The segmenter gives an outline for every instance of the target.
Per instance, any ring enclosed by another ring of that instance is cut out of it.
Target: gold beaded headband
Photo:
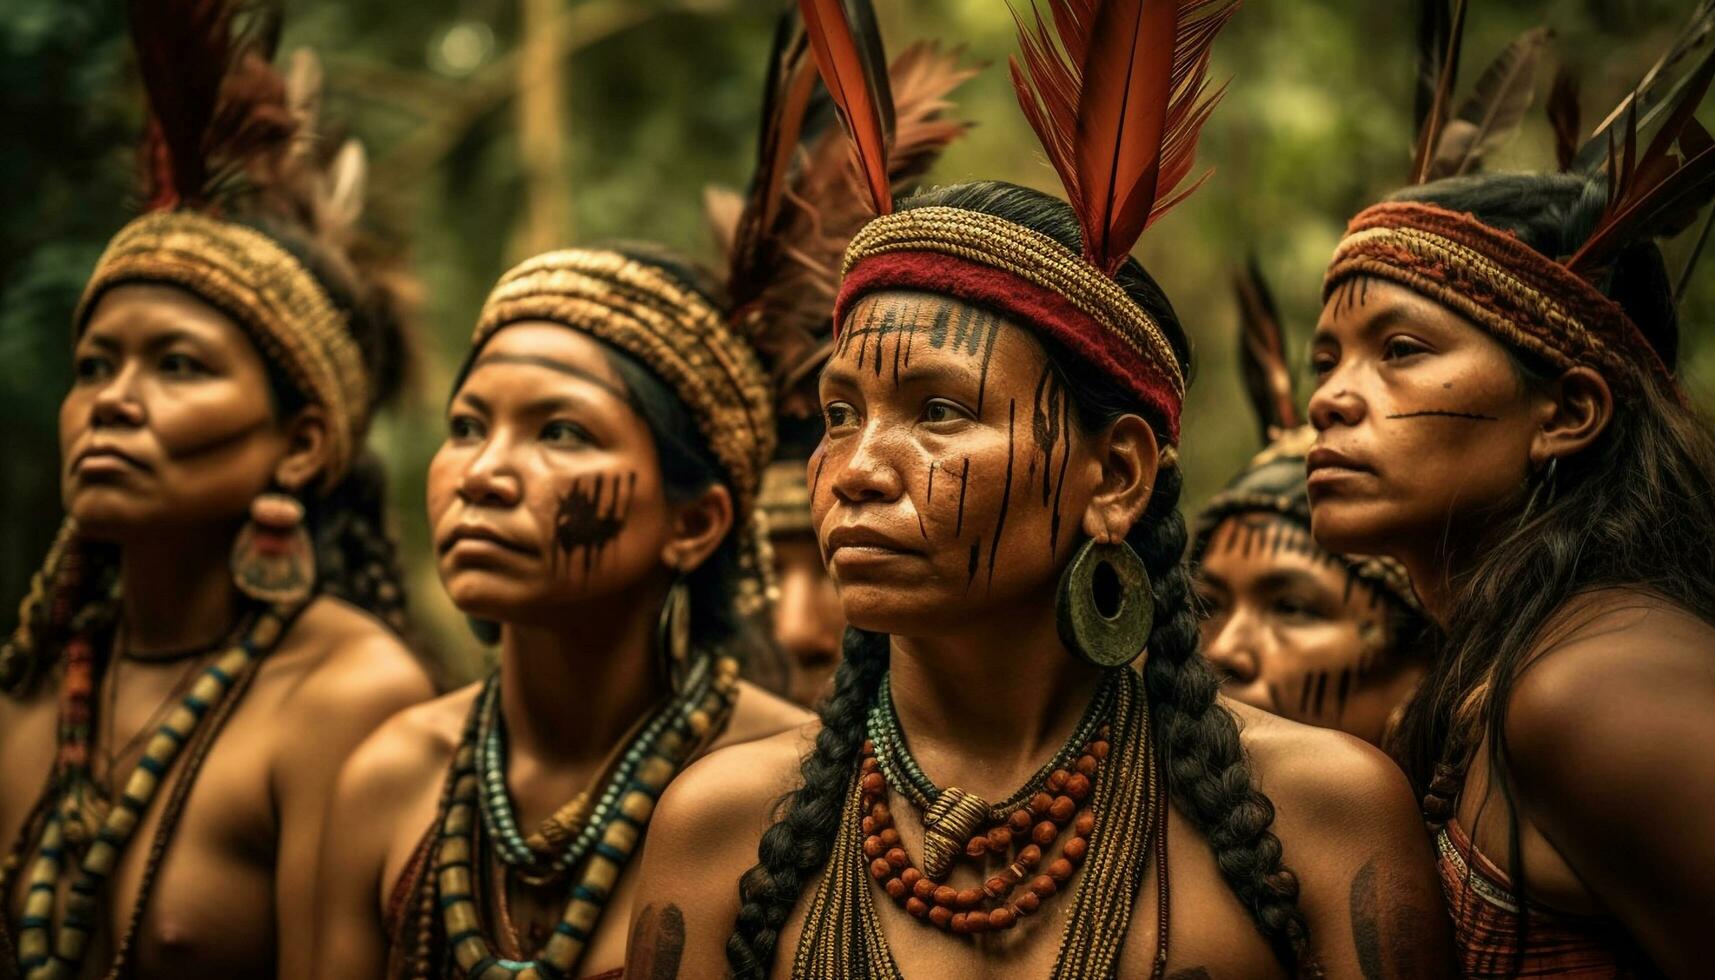
[[[1084,258],[1045,234],[993,215],[954,207],[932,206],[894,212],[871,221],[850,241],[842,268],[843,283],[835,309],[836,331],[857,300],[867,293],[885,289],[926,289],[971,301],[1019,319],[1043,331],[1122,382],[1165,420],[1171,438],[1176,440],[1185,382],[1172,346],[1158,324],[1114,280]]]
[[[765,516],[770,534],[808,533],[813,531],[809,490],[806,480],[805,463],[801,460],[780,460],[770,464],[764,471],[757,505]]]
[[[361,444],[370,411],[368,381],[361,353],[346,320],[306,266],[261,231],[188,210],[149,213],[128,223],[109,243],[86,286],[73,320],[80,335],[102,294],[115,286],[136,282],[165,283],[185,288],[237,320],[270,361],[281,367],[302,393],[329,414],[327,459],[322,478],[324,488],[333,486],[345,474]]]
[[[774,449],[772,390],[756,356],[709,301],[659,269],[609,250],[567,249],[532,257],[503,275],[484,304],[472,340],[473,352],[503,326],[529,320],[546,320],[585,332],[639,359],[662,378],[689,408],[710,448],[732,482],[735,510],[741,524],[752,511],[762,470]]]

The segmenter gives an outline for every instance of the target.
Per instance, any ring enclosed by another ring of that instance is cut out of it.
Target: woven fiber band
[[[346,472],[362,441],[369,413],[368,382],[362,357],[345,318],[303,263],[262,232],[195,212],[183,210],[151,213],[131,221],[109,243],[86,286],[74,317],[75,332],[80,336],[101,296],[113,287],[129,283],[166,283],[187,289],[238,321],[269,361],[279,366],[305,397],[328,412],[328,453],[323,475],[323,487],[332,487]]]
[[[1154,320],[1127,295],[1117,282],[1052,238],[1003,218],[958,208],[938,206],[903,210],[871,221],[849,243],[843,264],[841,289],[833,312],[836,333],[857,300],[867,293],[890,289],[915,289],[952,296],[980,305],[1039,329],[1117,380],[1160,415],[1171,441],[1176,441],[1185,382],[1170,343]]]
[[[546,320],[584,332],[629,353],[658,374],[686,405],[732,483],[736,517],[742,524],[751,512],[763,468],[773,452],[775,438],[771,388],[756,356],[708,300],[654,267],[607,250],[566,249],[532,257],[505,274],[485,302],[472,341],[473,352],[500,328],[523,321]]]
[[[810,496],[806,478],[806,463],[802,460],[777,460],[767,467],[763,475],[758,507],[766,516],[770,534],[813,533]]]
[[[1400,284],[1474,321],[1503,342],[1533,354],[1561,370],[1580,365],[1592,368],[1623,390],[1635,390],[1646,372],[1653,372],[1673,387],[1670,372],[1622,308],[1577,274],[1520,241],[1516,236],[1483,223],[1472,216],[1424,204],[1398,202],[1374,205],[1352,219],[1326,274],[1323,289],[1324,302],[1341,283],[1356,277],[1375,277]]]

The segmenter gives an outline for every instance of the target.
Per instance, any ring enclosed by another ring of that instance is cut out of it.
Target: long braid
[[[848,627],[844,639],[844,657],[835,677],[833,694],[819,707],[821,727],[813,750],[800,766],[804,784],[784,799],[778,819],[765,833],[759,846],[759,863],[746,872],[738,885],[742,905],[726,950],[733,976],[741,979],[766,977],[775,959],[779,934],[808,881],[827,864],[842,813],[842,804],[864,740],[866,713],[889,666],[889,637]]]
[[[1144,677],[1172,800],[1180,812],[1205,836],[1225,880],[1253,917],[1279,960],[1290,970],[1300,973],[1308,961],[1308,925],[1297,904],[1298,882],[1282,862],[1282,843],[1269,829],[1274,817],[1274,805],[1257,787],[1244,754],[1235,718],[1216,701],[1220,682],[1198,651],[1197,617],[1191,599],[1190,576],[1183,559],[1187,539],[1186,522],[1177,508],[1183,477],[1177,466],[1162,469],[1146,512],[1132,532],[1131,541],[1147,567],[1155,590],[1156,617]]]
[[[316,503],[318,570],[328,591],[373,614],[402,636],[408,635],[405,595],[397,549],[384,524],[385,482],[378,460],[366,455],[327,497]]]

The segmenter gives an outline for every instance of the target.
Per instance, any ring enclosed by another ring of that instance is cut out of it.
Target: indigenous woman
[[[739,679],[739,619],[762,595],[737,590],[741,558],[755,571],[753,509],[759,474],[773,447],[771,394],[760,362],[696,275],[670,256],[641,248],[557,250],[528,260],[503,276],[485,304],[447,409],[447,437],[430,465],[427,496],[438,569],[453,603],[499,637],[498,667],[486,679],[393,718],[353,755],[331,805],[322,875],[317,975],[324,977],[568,977],[617,974],[632,900],[629,860],[644,840],[655,798],[690,759],[713,747],[776,733],[801,723],[805,712]]]
[[[637,976],[844,977],[1018,976],[1289,976],[1315,966],[1340,977],[1404,968],[1441,976],[1442,919],[1430,861],[1404,780],[1381,754],[1357,740],[1219,701],[1215,676],[1197,655],[1176,447],[1187,343],[1165,296],[1127,251],[1190,164],[1209,43],[1231,6],[1166,6],[1160,23],[1139,22],[1140,5],[1107,0],[1085,21],[1076,9],[1054,7],[1072,70],[1063,67],[1052,38],[1028,32],[1024,103],[1067,183],[1101,200],[1130,199],[1124,210],[1076,209],[1017,186],[989,182],[928,191],[893,208],[880,174],[886,139],[863,99],[862,53],[834,4],[804,3],[822,73],[843,102],[879,216],[851,241],[835,315],[841,333],[819,387],[828,432],[808,468],[814,521],[850,623],[843,661],[817,726],[716,754],[682,777],[662,800],[645,862],[628,968]],[[1035,94],[1051,87],[1083,132],[1139,152],[1073,160],[1073,120],[1052,115]],[[1156,79],[1121,112],[1082,86],[1124,77]],[[1177,122],[1146,137],[1129,127],[1149,117]],[[1146,172],[1172,175],[1134,195],[1129,189]]]
[[[1402,568],[1391,559],[1332,555],[1310,537],[1304,461],[1315,431],[1300,424],[1280,324],[1264,283],[1254,265],[1238,281],[1243,330],[1240,344],[1247,387],[1269,446],[1208,503],[1198,517],[1192,553],[1198,595],[1203,607],[1203,651],[1222,677],[1223,691],[1235,700],[1303,722],[1336,728],[1381,746],[1424,670],[1430,631]]]
[[[757,169],[746,195],[711,186],[705,195],[709,220],[728,262],[728,299],[771,368],[778,432],[775,456],[764,471],[758,501],[759,517],[769,536],[774,586],[768,624],[780,662],[774,671],[753,669],[751,674],[808,707],[825,695],[838,662],[844,618],[812,530],[805,466],[823,431],[814,380],[831,347],[831,311],[844,245],[870,215],[853,180],[848,143],[835,123],[806,50],[807,40],[794,8],[788,8],[777,27],[763,105]],[[888,182],[901,193],[933,165],[943,148],[966,131],[967,124],[949,116],[948,93],[977,73],[928,42],[904,51],[881,76],[878,96],[894,125]]]
[[[133,30],[152,115],[142,158],[150,211],[118,232],[95,268],[74,318],[76,372],[60,413],[63,499],[69,518],[23,609],[22,624],[0,656],[0,836],[8,850],[0,870],[0,974],[30,978],[272,976],[305,954],[323,805],[346,753],[389,713],[432,694],[428,678],[391,629],[402,609],[390,546],[381,532],[373,465],[357,462],[371,410],[397,384],[399,333],[375,281],[347,260],[363,188],[361,151],[352,143],[333,156],[314,143],[317,65],[301,54],[288,81],[275,74],[260,43],[234,31],[233,12],[219,3],[134,3]]]
[[[1462,965],[1468,975],[1691,976],[1705,972],[1708,922],[1715,907],[1715,769],[1683,754],[1715,739],[1715,441],[1675,380],[1677,328],[1672,284],[1653,236],[1681,225],[1709,191],[1710,140],[1691,116],[1715,68],[1705,55],[1655,135],[1638,140],[1630,113],[1585,156],[1620,158],[1605,176],[1579,172],[1454,178],[1412,187],[1356,215],[1329,268],[1312,356],[1318,381],[1309,409],[1319,437],[1308,458],[1314,535],[1325,548],[1390,554],[1404,564],[1447,643],[1406,712],[1397,745],[1433,825]]]

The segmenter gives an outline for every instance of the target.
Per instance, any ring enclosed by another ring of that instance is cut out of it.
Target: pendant
[[[930,805],[924,813],[924,852],[923,873],[932,880],[940,881],[947,875],[958,855],[963,852],[966,843],[987,820],[989,806],[986,801],[957,787],[947,787]]]

